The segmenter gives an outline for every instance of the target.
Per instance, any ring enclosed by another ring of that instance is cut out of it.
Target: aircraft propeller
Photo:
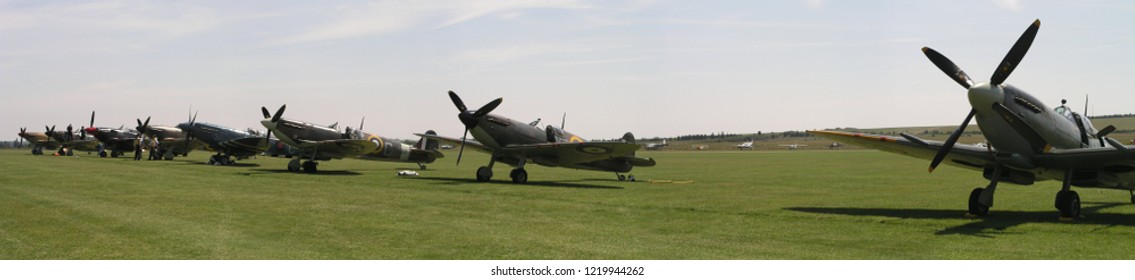
[[[145,134],[149,131],[150,126],[149,128],[148,124],[151,118],[147,116],[147,120],[144,122],[139,119],[136,119],[138,125],[135,129],[140,133]]]
[[[1039,18],[1022,34],[1004,58],[991,77],[990,86],[999,88],[1021,61],[1031,46],[1039,29],[1040,23]],[[971,89],[975,85],[968,75],[942,54],[928,47],[923,47],[922,51],[935,65],[957,83],[967,89]],[[939,150],[931,162],[928,172],[933,172],[953,147],[977,111],[972,108],[963,122],[949,137]],[[1042,142],[1035,142],[1039,137],[1033,129],[1027,128],[1033,132],[1028,138],[1034,147],[1039,143],[1043,145],[1043,139],[1038,139]],[[1000,104],[995,104],[993,110],[999,110],[998,105],[1005,107]]]
[[[448,94],[454,104],[460,112],[458,116],[460,120],[465,126],[465,130],[462,137],[462,146],[459,151],[459,155],[457,159],[457,164],[459,165],[469,130],[475,128],[481,119],[492,111],[503,102],[503,98],[498,98],[484,105],[476,111],[469,111],[465,104],[455,92],[449,90]]]
[[[185,135],[185,139],[183,147],[183,155],[187,157],[190,143],[192,140],[192,135],[193,127],[196,118],[197,112],[194,112],[192,116],[189,120],[188,125],[184,131]],[[149,116],[145,124],[148,126]]]
[[[270,113],[267,108],[262,106],[262,113],[265,119],[270,119],[270,121],[273,125],[273,127],[268,129],[265,138],[266,143],[270,141],[270,137],[272,132],[272,128],[276,128],[274,127],[281,118],[286,108],[286,104],[283,104],[277,111],[274,115]]]
[[[49,127],[45,125],[45,129],[46,135],[47,135],[49,140],[53,139],[54,132],[55,126],[53,125],[50,127]]]
[[[81,136],[85,139],[86,134],[89,133],[93,133],[98,130],[94,126],[95,115],[95,111],[92,111],[91,117],[90,121],[89,126],[82,130],[83,131]],[[97,133],[96,136],[97,138]]]

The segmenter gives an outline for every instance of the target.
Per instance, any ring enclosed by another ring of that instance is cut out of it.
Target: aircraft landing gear
[[[1056,198],[1055,207],[1061,212],[1061,219],[1074,219],[1079,217],[1081,212],[1081,202],[1077,192],[1068,190],[1068,191],[1061,190],[1063,191],[1058,192]]]
[[[967,215],[974,216],[984,216],[989,214],[989,209],[993,206],[994,194],[1001,175],[1001,167],[995,167],[989,185],[984,188],[975,188],[971,193],[969,197]]]
[[[492,168],[495,162],[496,161],[491,159],[488,166],[482,166],[477,169],[476,176],[478,182],[486,182],[490,181],[493,174]]]
[[[289,161],[289,162],[287,166],[289,172],[296,172],[300,171],[301,167],[300,158],[296,157]]]
[[[236,163],[228,156],[224,155],[217,154],[219,155],[214,155],[210,157],[209,161],[205,164],[212,165],[220,166],[223,165],[232,165]]]
[[[969,199],[969,205],[967,214],[977,216],[983,216],[989,214],[989,206],[983,205],[980,202],[980,197],[985,189],[983,188],[975,188],[971,193]]]
[[[103,151],[101,151],[98,153],[99,157],[103,157],[104,158],[108,156],[107,152]]]
[[[527,171],[521,168],[516,168],[518,169],[513,169],[510,173],[510,178],[512,179],[513,183],[519,184],[523,184],[527,182],[528,176]]]
[[[483,167],[479,167],[476,173],[476,177],[478,182],[486,182],[490,180],[492,176],[492,170],[490,167],[486,166],[481,166]]]
[[[1055,201],[1055,206],[1060,212],[1062,221],[1075,219],[1079,217],[1081,213],[1081,203],[1080,198],[1077,192],[1070,190],[1071,184],[1071,177],[1073,171],[1070,169],[1065,172],[1062,189],[1057,194]]]
[[[418,165],[421,171],[422,170],[426,170],[427,168],[428,167],[424,164],[420,163],[418,163]]]
[[[302,164],[302,168],[304,173],[316,173],[317,171],[317,162],[308,160],[310,161],[307,161]]]

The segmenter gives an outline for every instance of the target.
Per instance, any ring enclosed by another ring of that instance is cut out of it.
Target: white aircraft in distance
[[[828,149],[835,150],[839,150],[842,148],[842,144],[841,144],[838,142],[833,142],[833,143],[829,145]]]
[[[754,149],[753,140],[752,141],[751,139],[746,142],[741,143],[736,146],[739,150],[752,150]]]
[[[1135,204],[1135,146],[1128,146],[1106,136],[1117,129],[1112,125],[1097,131],[1086,116],[1073,112],[1065,105],[1049,108],[1037,98],[1016,87],[1004,82],[1020,63],[1034,40],[1040,25],[1038,19],[1019,38],[994,71],[989,81],[976,83],[959,67],[940,53],[928,47],[921,48],[924,55],[956,83],[967,89],[967,96],[971,109],[959,127],[944,141],[926,140],[904,133],[899,137],[830,131],[809,131],[810,134],[903,155],[931,160],[928,171],[932,172],[942,163],[980,172],[989,185],[973,189],[969,194],[967,214],[975,216],[987,215],[994,202],[994,194],[999,182],[1021,185],[1031,185],[1038,181],[1053,180],[1063,182],[1054,200],[1043,200],[1058,209],[1062,220],[1071,220],[1081,217],[1081,197],[1070,187],[1124,190],[1131,192],[1131,200]],[[975,119],[989,146],[955,145],[972,118]],[[897,172],[896,168],[890,167],[887,172]]]
[[[801,147],[808,146],[805,144],[798,144],[795,143],[791,144],[787,144],[777,145],[783,147],[787,147],[788,150],[796,150]]]
[[[666,139],[663,139],[662,142],[658,143],[647,143],[644,147],[648,150],[660,150],[668,146]]]

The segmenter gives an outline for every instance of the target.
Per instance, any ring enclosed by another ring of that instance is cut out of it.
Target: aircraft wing
[[[925,140],[906,134],[901,137],[830,131],[808,131],[808,133],[836,141],[913,157],[932,160],[942,145],[943,141]],[[988,148],[962,144],[958,144],[953,146],[943,163],[975,170],[983,170],[984,166],[991,164],[996,164],[996,160]]]
[[[515,155],[522,155],[527,158],[554,161],[561,165],[575,164],[591,162],[615,158],[627,157],[636,162],[648,166],[653,165],[653,160],[636,158],[628,155],[642,147],[636,144],[621,142],[572,142],[568,143],[555,143],[520,145],[512,145],[502,148],[502,152]]]
[[[244,155],[254,155],[269,149],[263,137],[244,137],[223,141],[219,144],[229,150],[231,154]]]
[[[1114,147],[1103,147],[1065,150],[1055,150],[1042,154],[1033,156],[1034,162],[1039,166],[1043,166],[1052,169],[1064,169],[1071,168],[1081,170],[1099,170],[1114,173],[1122,173],[1126,174],[1135,169],[1135,146],[1122,146],[1122,150]]]
[[[455,146],[455,148],[459,148],[462,143],[461,139],[442,136],[417,133],[414,133],[414,135],[421,137],[451,144]],[[481,152],[492,154],[493,150],[475,140],[471,139],[467,139],[464,145],[467,147],[472,148]]]
[[[314,141],[301,141],[299,148],[305,151],[305,153],[312,152],[318,153],[319,155],[334,158],[338,158],[353,157],[371,152],[378,148],[377,144],[368,140],[354,139],[336,139],[338,140]]]

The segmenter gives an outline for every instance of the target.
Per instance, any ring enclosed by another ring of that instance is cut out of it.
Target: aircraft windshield
[[[1053,109],[1058,114],[1063,116],[1066,118],[1072,119],[1072,111],[1067,108],[1067,107],[1062,105]]]

